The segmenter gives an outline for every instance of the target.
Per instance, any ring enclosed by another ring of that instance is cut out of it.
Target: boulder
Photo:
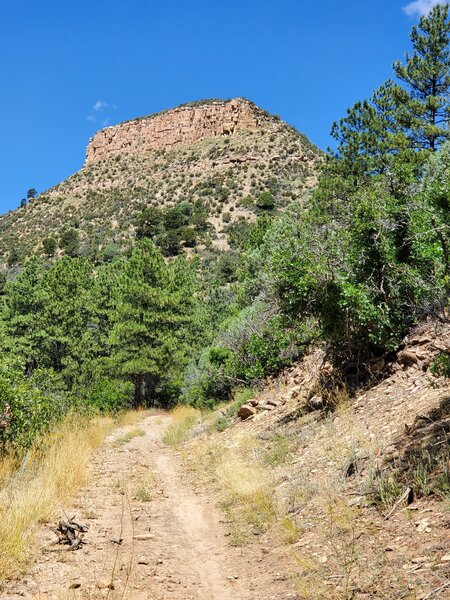
[[[270,405],[274,407],[277,407],[281,405],[281,402],[275,399],[270,399],[266,401],[266,404]]]
[[[317,395],[312,396],[308,401],[308,405],[311,409],[315,410],[319,410],[323,408],[323,401],[322,397],[318,395]]]
[[[417,355],[409,350],[402,350],[397,354],[397,359],[399,363],[406,367],[410,367],[415,366],[422,369],[422,364]]]
[[[256,409],[248,404],[245,404],[239,408],[238,417],[242,418],[241,419],[241,420],[245,420],[252,417],[256,414]]]
[[[265,403],[261,405],[260,404],[258,408],[262,410],[270,411],[275,409],[275,406],[271,404],[267,403]]]

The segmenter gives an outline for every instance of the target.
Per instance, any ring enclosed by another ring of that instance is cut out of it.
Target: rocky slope
[[[95,134],[88,145],[86,162],[83,168],[65,181],[41,194],[27,205],[0,217],[0,258],[14,264],[13,255],[42,253],[42,240],[50,235],[58,241],[66,229],[77,229],[81,245],[81,252],[87,254],[101,253],[108,246],[124,247],[135,234],[135,217],[145,206],[172,207],[182,202],[194,204],[207,211],[209,226],[199,235],[198,244],[202,247],[212,244],[220,248],[227,247],[226,227],[240,219],[253,220],[258,209],[255,203],[262,192],[268,191],[274,197],[277,209],[302,199],[315,182],[315,170],[321,154],[303,135],[274,116],[267,113],[244,98],[228,101],[203,101],[107,128]]]
[[[217,476],[226,465],[236,474],[245,468],[246,479],[256,486],[256,493],[266,495],[271,504],[271,512],[258,536],[254,538],[251,524],[262,510],[260,502],[246,495],[245,502],[251,502],[251,514],[240,513],[236,497],[231,510],[232,522],[240,528],[240,540],[247,534],[256,556],[260,545],[267,554],[277,556],[288,587],[298,599],[410,599],[447,598],[450,591],[449,485],[450,469],[450,390],[448,380],[434,375],[430,367],[440,352],[450,351],[450,327],[427,321],[410,333],[397,355],[372,365],[373,381],[351,398],[333,378],[333,369],[318,349],[271,383],[232,419],[225,408],[196,428],[186,450],[187,461],[194,455],[215,457],[215,471],[210,478],[222,496],[228,494],[229,479],[223,486]],[[209,464],[204,461],[198,468],[202,477]]]

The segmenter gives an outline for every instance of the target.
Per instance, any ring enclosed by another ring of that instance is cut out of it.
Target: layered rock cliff
[[[241,130],[253,131],[267,124],[269,120],[264,112],[254,104],[244,99],[239,98],[228,101],[213,101],[200,105],[186,105],[148,117],[135,119],[115,126],[105,128],[94,135],[87,148],[86,159],[86,164],[120,155],[150,151],[170,149],[182,144],[190,144],[206,138],[229,136]]]

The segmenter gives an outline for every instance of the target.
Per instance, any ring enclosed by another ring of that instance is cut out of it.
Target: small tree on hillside
[[[78,230],[74,229],[68,229],[62,233],[60,238],[59,245],[64,251],[66,255],[72,257],[76,256],[79,252],[80,243]]]
[[[275,200],[270,192],[266,191],[261,193],[256,202],[256,204],[259,209],[266,210],[273,210],[275,207]]]
[[[55,238],[51,237],[48,237],[43,239],[42,243],[43,249],[44,254],[48,256],[52,256],[55,254],[57,247],[57,242]]]
[[[136,228],[136,235],[137,239],[148,238],[152,239],[163,231],[164,212],[160,209],[152,206],[145,206],[137,217],[135,222]]]

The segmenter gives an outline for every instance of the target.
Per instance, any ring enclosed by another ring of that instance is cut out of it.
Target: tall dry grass
[[[189,433],[201,416],[201,412],[190,406],[185,405],[181,405],[174,408],[171,412],[172,421],[166,430],[162,440],[169,445],[176,446],[186,440],[189,435]]]
[[[77,489],[85,483],[88,475],[87,464],[93,451],[101,445],[106,435],[111,429],[114,422],[112,418],[105,417],[83,422],[71,417],[50,433],[38,441],[20,461],[11,453],[0,460],[0,579],[16,575],[22,571],[35,544],[39,525],[52,519],[71,498]]]

